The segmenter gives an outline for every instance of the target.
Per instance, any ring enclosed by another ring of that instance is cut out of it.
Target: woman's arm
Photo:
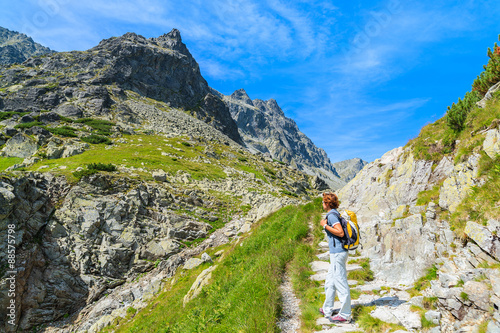
[[[341,223],[337,223],[332,227],[328,225],[327,226],[327,221],[328,220],[324,219],[320,221],[320,225],[323,227],[328,231],[334,235],[339,237],[343,237],[344,236],[344,232],[340,224]],[[326,224],[326,228],[325,226]]]

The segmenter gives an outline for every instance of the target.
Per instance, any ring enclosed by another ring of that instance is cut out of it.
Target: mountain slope
[[[133,301],[144,304],[164,286],[163,279],[171,277],[190,259],[218,246],[233,244],[261,218],[285,206],[304,203],[317,194],[310,176],[284,164],[245,151],[226,104],[207,85],[177,32],[173,32],[152,40],[133,34],[105,40],[89,51],[58,53],[29,59],[20,65],[0,67],[0,170],[4,171],[0,176],[0,227],[5,235],[8,224],[16,235],[16,294],[8,297],[8,283],[0,285],[0,326],[8,330],[7,308],[12,301],[16,302],[15,323],[21,331],[41,330],[54,332],[99,331],[107,320],[117,318]],[[7,277],[7,241],[0,244],[0,276]]]
[[[32,38],[20,33],[16,32],[0,27],[0,65],[7,65],[15,63],[21,63],[33,56],[37,56],[55,52],[48,48],[34,42]]]
[[[323,149],[316,147],[310,139],[301,132],[293,120],[286,117],[276,101],[272,99],[265,101],[257,99],[251,100],[244,89],[239,89],[229,96],[224,96],[224,99],[229,106],[230,111],[237,124],[243,140],[250,151],[267,154],[272,158],[289,164],[310,175],[317,175],[327,182],[331,189],[338,189],[346,183],[341,180]]]
[[[227,106],[216,96],[212,95],[210,89],[200,73],[198,65],[182,42],[179,32],[174,29],[168,34],[155,38],[148,39],[132,33],[128,33],[120,37],[104,40],[97,46],[87,51],[58,53],[43,57],[31,58],[20,68],[5,68],[1,70],[2,77],[0,96],[0,110],[8,111],[25,110],[57,110],[61,115],[76,114],[83,116],[82,109],[86,109],[85,115],[110,115],[118,109],[118,113],[128,113],[128,107],[120,105],[124,90],[130,90],[143,96],[163,102],[172,107],[183,109],[221,131],[236,142],[241,142],[236,125],[230,116]],[[117,94],[115,100],[110,96]]]

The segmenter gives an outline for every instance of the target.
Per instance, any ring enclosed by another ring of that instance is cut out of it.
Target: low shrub
[[[53,134],[66,137],[77,137],[77,134],[74,132],[78,129],[73,128],[69,126],[64,126],[60,127],[52,128],[47,128],[47,130]]]
[[[32,121],[34,122],[23,123],[15,125],[14,128],[23,129],[32,128],[30,127],[38,126],[42,126],[43,124],[42,122],[36,121]]]
[[[111,133],[111,129],[115,124],[109,121],[105,120],[89,118],[85,118],[77,120],[73,122],[78,123],[82,123],[91,127],[95,130],[96,130],[99,135],[109,136]]]
[[[108,144],[112,144],[111,140],[108,138],[104,136],[97,135],[91,134],[91,135],[84,137],[81,138],[81,140],[92,144],[99,144],[104,143],[110,145]]]
[[[87,164],[86,169],[78,171],[73,172],[73,176],[78,179],[80,179],[85,176],[89,176],[97,173],[100,171],[106,171],[110,172],[115,171],[117,170],[116,166],[110,163],[109,164],[99,163],[89,163],[91,164]]]
[[[5,119],[10,119],[13,115],[17,114],[22,116],[23,115],[29,113],[27,112],[22,112],[8,111],[6,112],[0,112],[0,121],[7,120]]]
[[[107,164],[102,163],[98,162],[100,163],[91,163],[87,165],[87,168],[90,170],[105,171],[112,172],[117,170],[116,166],[111,163]]]

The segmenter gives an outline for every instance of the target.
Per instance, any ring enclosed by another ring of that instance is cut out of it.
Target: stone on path
[[[324,317],[321,317],[316,320],[316,324],[319,326],[322,326],[323,330],[315,332],[316,333],[337,333],[348,332],[359,331],[360,329],[358,325],[354,323],[339,324],[335,324],[331,323],[328,319]]]

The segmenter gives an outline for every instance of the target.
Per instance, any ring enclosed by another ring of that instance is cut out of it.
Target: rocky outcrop
[[[496,93],[499,89],[500,91],[500,82],[498,82],[498,83],[489,88],[487,92],[483,98],[478,102],[476,103],[478,107],[485,108],[486,106],[487,101],[492,99],[494,93]]]
[[[347,185],[338,192],[343,206],[348,207],[356,213],[359,221],[370,220],[372,216],[381,216],[388,219],[402,217],[408,206],[415,205],[418,193],[432,188],[431,180],[446,177],[451,171],[452,165],[449,160],[443,159],[438,167],[433,170],[431,161],[415,160],[409,149],[397,148],[387,153],[380,158],[369,164]]]
[[[431,313],[427,315],[438,325],[436,332],[474,331],[481,322],[488,323],[488,328],[493,332],[500,327],[498,312],[499,293],[493,286],[498,282],[498,269],[488,267],[497,267],[500,257],[499,222],[492,218],[484,224],[468,221],[464,230],[465,236],[457,237],[446,219],[441,218],[438,213],[444,211],[453,213],[472,188],[482,186],[486,180],[479,177],[479,147],[462,162],[455,162],[449,157],[443,157],[439,163],[415,159],[411,147],[394,149],[365,167],[357,176],[338,192],[342,207],[350,209],[357,213],[360,226],[363,249],[362,254],[368,257],[378,282],[390,286],[404,288],[411,286],[433,266],[438,279],[431,281],[431,287],[422,291],[424,296],[437,298],[438,316]],[[493,126],[474,135],[485,135],[483,149],[489,156],[496,156],[497,123]],[[428,195],[426,202],[417,204],[417,200],[422,194]]]
[[[452,212],[454,212],[459,203],[466,197],[470,188],[482,185],[485,181],[478,179],[478,164],[480,156],[481,155],[475,154],[470,156],[466,162],[457,164],[449,174],[447,178],[444,181],[440,189],[439,200],[439,206]]]
[[[34,42],[31,38],[24,34],[13,31],[0,27],[0,65],[9,65],[15,63],[21,63],[31,57],[52,53],[55,52],[46,47]]]
[[[258,99],[252,100],[243,89],[239,89],[229,96],[224,96],[224,99],[229,106],[230,111],[237,124],[241,136],[248,149],[253,152],[259,152],[272,158],[289,164],[310,175],[317,175],[325,180],[332,189],[338,189],[346,183],[341,180],[323,149],[316,147],[309,138],[301,132],[294,121],[287,117],[274,99],[263,101]]]

